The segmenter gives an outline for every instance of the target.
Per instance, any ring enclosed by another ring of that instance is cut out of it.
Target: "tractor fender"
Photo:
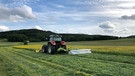
[[[60,45],[66,45],[66,42],[64,41],[59,42],[62,44]]]
[[[48,44],[50,43],[52,45],[56,45],[56,42],[54,41],[50,41]]]

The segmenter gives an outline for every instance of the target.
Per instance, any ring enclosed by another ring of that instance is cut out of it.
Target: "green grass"
[[[6,72],[5,63],[3,60],[2,56],[0,56],[0,76],[6,76],[6,73],[5,70]]]
[[[0,44],[5,47],[0,47],[0,76],[134,76],[135,74],[135,56],[130,55],[112,54],[106,54],[98,52],[98,53],[87,54],[77,55],[59,54],[52,55],[40,53],[36,53],[35,51],[31,50],[22,49],[18,49],[12,48],[12,46],[17,45],[21,45],[21,43],[10,43],[10,45],[7,41],[6,43],[2,42]],[[72,46],[96,46],[107,46],[111,47],[118,46],[126,46],[124,47],[131,46],[135,46],[135,43],[133,43],[134,39],[123,39],[121,40],[116,40],[98,41],[91,41],[73,42],[68,42],[67,45]],[[35,43],[30,43],[30,45],[41,45],[44,43],[42,42],[39,42]]]

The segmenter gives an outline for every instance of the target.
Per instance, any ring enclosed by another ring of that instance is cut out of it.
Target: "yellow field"
[[[93,51],[106,52],[126,52],[135,53],[135,47],[133,46],[78,46],[74,45],[76,46],[67,46],[71,48],[75,48],[86,49],[84,48],[88,49],[92,49]]]
[[[130,54],[135,55],[135,47],[133,46],[89,46],[75,45],[70,46],[72,45],[70,45],[66,47],[71,50],[74,49],[91,49],[93,53],[94,52],[107,53],[123,54]],[[24,49],[28,49],[39,50],[41,49],[42,45],[23,45],[19,46],[14,46],[14,48]]]
[[[13,48],[24,49],[33,49],[34,50],[41,49],[42,45],[23,45],[19,46],[13,46]]]

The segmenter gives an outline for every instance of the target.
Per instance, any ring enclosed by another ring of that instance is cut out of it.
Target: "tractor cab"
[[[49,41],[62,41],[62,38],[61,37],[63,36],[57,35],[50,35]]]

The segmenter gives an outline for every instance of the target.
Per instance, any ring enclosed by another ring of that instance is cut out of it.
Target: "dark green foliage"
[[[80,34],[60,34],[62,35],[64,40],[67,41],[88,41],[101,40],[109,40],[118,39],[118,37],[114,36],[100,35],[94,35]]]
[[[0,38],[7,38],[8,39],[8,41],[11,41],[11,42],[19,42],[24,40],[21,39],[20,38],[22,38],[22,34],[24,38],[27,37],[27,40],[29,40],[30,42],[39,42],[39,41],[46,41],[46,39],[49,35],[54,34],[53,32],[50,32],[50,31],[42,31],[42,30],[36,30],[36,29],[28,29],[28,30],[13,30],[14,31],[0,32]],[[26,36],[24,37],[24,35]],[[20,36],[21,35],[21,37]],[[10,38],[12,38],[10,39]],[[11,36],[11,37],[10,36]],[[15,36],[15,37],[14,36]],[[13,38],[14,37],[14,38]],[[16,39],[17,38],[17,39]],[[19,38],[19,39],[18,38]],[[12,40],[13,39],[13,40]]]
[[[11,41],[13,40],[9,38],[11,37],[10,36],[14,37],[11,35],[14,35],[19,36],[19,37],[16,37],[18,38],[12,41],[18,42],[18,41],[22,41],[23,40],[19,38],[21,37],[19,35],[25,35],[30,42],[34,42],[47,41],[46,38],[50,37],[49,36],[49,35],[56,34],[58,34],[50,31],[46,31],[33,29],[26,29],[28,30],[24,29],[26,30],[17,30],[4,32],[0,32],[0,38],[6,38],[10,40],[7,41]],[[118,39],[118,37],[112,36],[98,35],[94,35],[80,34],[59,34],[63,36],[63,40],[68,41],[86,41],[101,40],[105,40]]]
[[[24,41],[28,39],[26,35],[22,34],[12,34],[7,37],[7,38],[9,42],[20,42]]]
[[[128,36],[128,38],[135,38],[135,35],[130,35],[132,36]]]

